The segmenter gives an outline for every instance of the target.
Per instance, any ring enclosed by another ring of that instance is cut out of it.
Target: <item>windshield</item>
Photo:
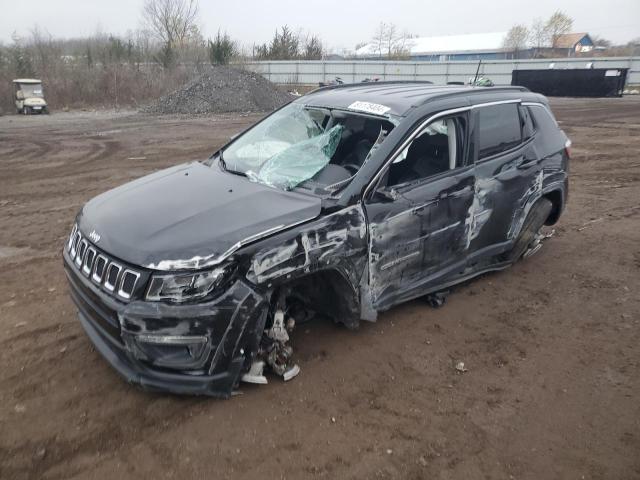
[[[42,84],[20,84],[20,90],[24,93],[25,98],[36,97],[43,98]]]
[[[379,144],[393,127],[392,123],[382,118],[374,118],[350,112],[337,111],[316,107],[308,107],[298,103],[292,103],[279,110],[244,134],[222,152],[225,168],[234,173],[245,175],[251,180],[285,190],[290,190],[299,186],[311,188],[325,188],[348,181],[362,166],[375,145]]]

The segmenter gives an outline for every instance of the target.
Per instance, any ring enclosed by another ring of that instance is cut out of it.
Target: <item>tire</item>
[[[32,112],[30,112],[30,108],[25,106],[22,110],[24,115],[28,115]]]
[[[517,261],[524,255],[527,250],[536,240],[537,235],[549,216],[553,206],[551,201],[546,198],[540,198],[532,207],[527,216],[524,222],[520,232],[511,250],[505,254],[503,259],[512,263]]]

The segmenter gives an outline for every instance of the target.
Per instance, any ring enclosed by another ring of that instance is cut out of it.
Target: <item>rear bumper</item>
[[[167,305],[154,302],[134,301],[127,303],[119,301],[97,288],[73,266],[65,251],[64,256],[65,272],[69,282],[71,297],[78,309],[80,322],[96,348],[115,370],[129,382],[150,390],[193,395],[206,395],[225,398],[229,397],[242,372],[248,368],[257,350],[266,316],[268,302],[244,282],[236,281],[223,295],[212,302],[194,305]],[[156,338],[168,338],[179,343],[145,343]],[[196,338],[201,341],[196,347],[179,342]]]

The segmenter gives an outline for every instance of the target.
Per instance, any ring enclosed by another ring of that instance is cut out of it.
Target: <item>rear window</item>
[[[517,103],[510,104],[498,105],[483,107],[478,110],[479,114],[479,158],[481,159],[501,153],[518,145],[521,141],[521,123]]]

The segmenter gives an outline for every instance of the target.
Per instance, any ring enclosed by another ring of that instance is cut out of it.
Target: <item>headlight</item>
[[[220,285],[230,272],[230,268],[226,267],[203,272],[188,274],[162,275],[153,275],[147,292],[146,299],[150,301],[166,301],[179,303],[201,299],[210,294],[214,289]]]

